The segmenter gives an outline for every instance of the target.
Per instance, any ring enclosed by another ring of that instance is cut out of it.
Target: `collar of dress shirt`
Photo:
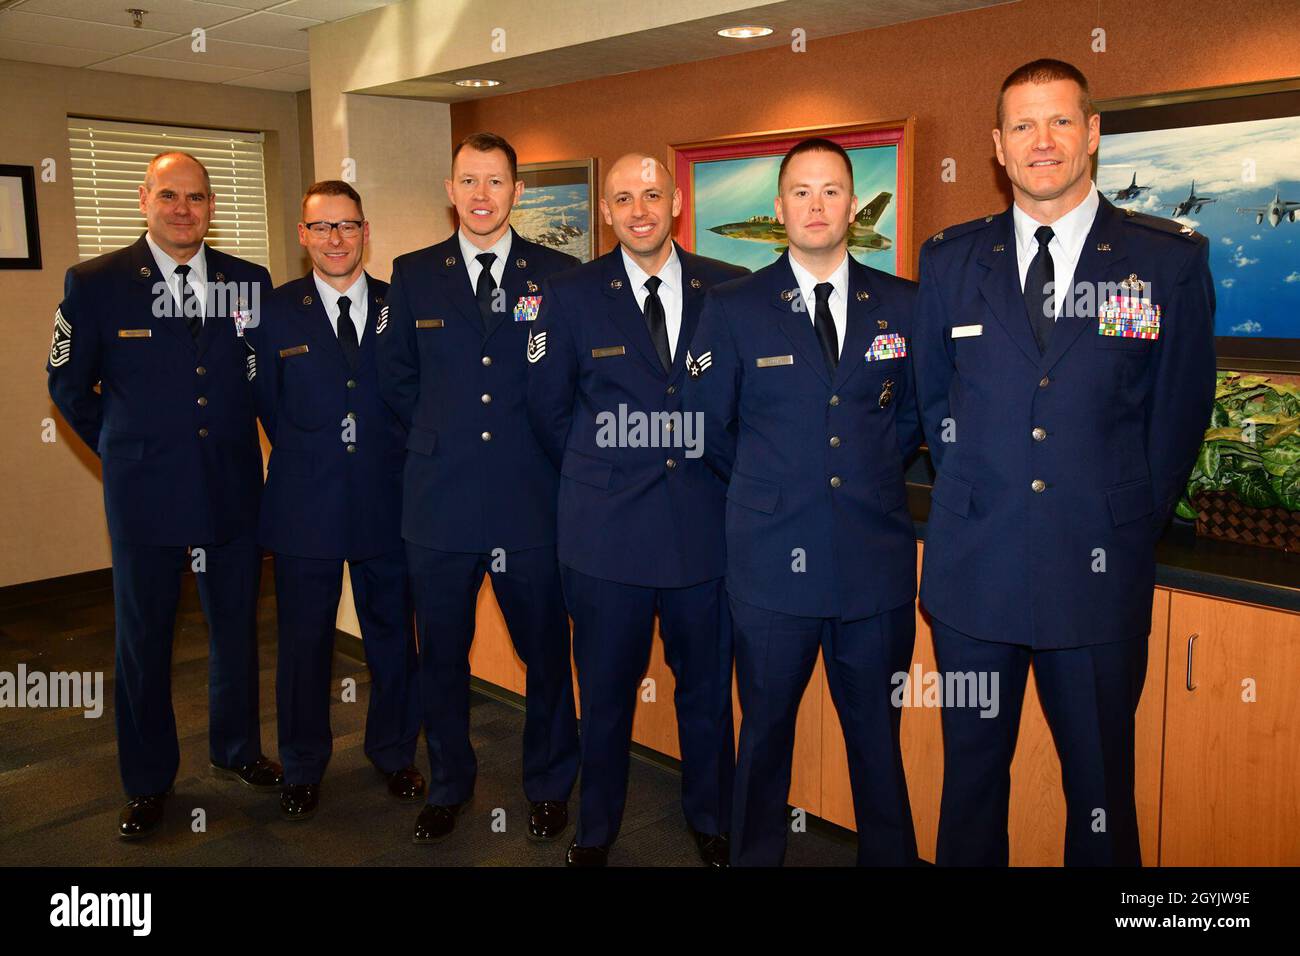
[[[179,263],[159,246],[150,234],[146,232],[146,241],[154,257],[155,261],[163,273],[165,281],[170,282]],[[199,249],[186,264],[190,266],[190,275],[192,279],[205,286],[207,279],[206,269],[205,244],[201,243]]]
[[[644,299],[649,295],[645,287],[645,283],[650,276],[629,256],[626,250],[620,245],[623,263],[636,299],[639,305],[644,309]],[[657,274],[662,281],[661,291],[666,287],[669,292],[679,293],[682,287],[681,276],[681,263],[674,244],[670,246],[670,254]]]
[[[815,297],[814,288],[820,281],[791,255],[789,255],[789,262],[797,283],[808,307],[810,321],[812,320],[815,307]],[[842,259],[832,274],[825,280],[831,283],[834,292],[838,295],[841,302],[847,302],[848,266],[848,255],[846,250]]]
[[[469,240],[463,229],[458,229],[457,234],[462,255],[468,269],[472,265],[476,269],[481,267],[477,260],[478,255],[489,252],[495,254],[496,258],[492,264],[494,278],[497,278],[499,285],[502,272],[497,270],[499,266],[503,271],[510,252],[512,243],[513,229],[508,227],[504,234],[491,246],[486,249],[480,249]]]
[[[1100,203],[1099,193],[1094,183],[1085,197],[1079,204],[1050,225],[1053,230],[1055,241],[1059,241],[1068,262],[1076,262],[1092,225]],[[1018,251],[1022,262],[1029,262],[1036,253],[1037,243],[1035,232],[1043,223],[1038,222],[1017,204],[1013,204],[1013,218]]]
[[[332,322],[336,322],[339,311],[338,306],[338,299],[345,294],[350,299],[350,316],[356,319],[359,304],[364,304],[367,293],[367,285],[364,269],[345,292],[340,292],[324,281],[320,275],[313,269],[312,274],[315,284],[327,313]]]

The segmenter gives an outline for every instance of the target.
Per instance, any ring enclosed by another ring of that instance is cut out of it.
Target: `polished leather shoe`
[[[438,842],[451,834],[454,828],[456,818],[463,804],[445,805],[426,804],[420,813],[414,829],[413,842],[420,844],[428,844]]]
[[[287,820],[298,821],[307,820],[315,814],[319,801],[319,783],[295,785],[285,785],[281,792],[280,806],[281,816]]]
[[[575,840],[569,847],[566,854],[566,867],[606,867],[609,848],[609,846],[579,846]]]
[[[165,802],[167,794],[159,794],[133,798],[123,809],[119,816],[119,836],[124,839],[137,839],[145,837],[156,829],[163,819]]]
[[[708,834],[691,830],[701,859],[704,865],[708,867],[721,868],[729,867],[729,839],[727,834]]]
[[[379,771],[386,780],[388,791],[393,798],[404,802],[419,799],[425,795],[426,789],[425,780],[417,768],[412,766],[389,772]]]
[[[283,777],[281,765],[263,756],[259,756],[254,762],[237,767],[223,767],[214,763],[209,765],[216,776],[228,779],[238,780],[254,790],[268,792],[282,788]]]
[[[559,837],[568,825],[568,816],[567,801],[532,801],[530,805],[530,813],[527,833],[530,839],[538,841],[552,841]]]

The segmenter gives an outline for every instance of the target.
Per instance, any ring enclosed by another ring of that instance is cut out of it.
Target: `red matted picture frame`
[[[912,250],[912,214],[914,117],[900,120],[825,127],[812,127],[727,136],[711,140],[673,145],[668,148],[669,165],[683,194],[683,209],[676,223],[674,236],[683,248],[719,258],[729,259],[715,248],[696,250],[697,170],[698,165],[727,160],[781,156],[800,141],[814,136],[829,139],[850,151],[874,147],[895,147],[894,178],[886,205],[892,205],[892,235],[882,236],[893,253],[893,273],[903,277],[915,279]],[[770,191],[761,209],[757,201],[750,204],[751,216],[768,217],[773,215],[772,201],[777,189],[773,170]],[[859,210],[863,210],[878,194],[873,185],[870,195],[857,194]],[[773,261],[783,239],[763,236],[757,240],[772,246]],[[886,251],[867,247],[851,248],[856,257],[863,251],[879,252]],[[751,252],[751,260],[741,263],[752,267],[754,263]],[[879,239],[869,236],[867,242],[878,243]],[[864,261],[869,265],[873,264],[869,255]]]

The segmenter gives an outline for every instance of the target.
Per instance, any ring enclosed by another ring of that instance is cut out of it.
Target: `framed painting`
[[[1300,372],[1300,80],[1182,92],[1096,104],[1102,115],[1096,182],[1100,191],[1116,204],[1176,220],[1196,229],[1210,240],[1210,263],[1216,294],[1216,347],[1220,368],[1291,373]]]
[[[852,162],[857,211],[849,233],[849,253],[864,264],[891,274],[911,277],[912,177],[913,119],[882,123],[786,130],[742,135],[669,147],[669,162],[683,195],[683,210],[676,227],[676,237],[682,246],[699,254],[755,269],[768,265],[786,249],[785,229],[774,217],[778,170],[783,155],[799,141],[818,135],[844,147]]]
[[[37,214],[34,166],[0,165],[0,269],[41,269],[41,255]]]
[[[591,261],[595,254],[594,205],[594,159],[523,164],[518,167],[518,176],[526,184],[523,196],[513,209],[510,218],[511,226],[524,238],[577,257],[583,262]]]

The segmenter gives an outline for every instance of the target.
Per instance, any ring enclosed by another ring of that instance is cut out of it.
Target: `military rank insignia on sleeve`
[[[527,361],[531,364],[535,364],[543,358],[546,352],[546,343],[547,331],[542,331],[534,333],[530,328],[527,344]]]
[[[389,310],[389,306],[385,304],[378,314],[376,325],[376,335],[384,332],[388,324]]]
[[[887,360],[906,357],[907,353],[906,339],[898,333],[885,333],[876,336],[865,356],[867,362]]]
[[[67,363],[70,357],[71,337],[71,324],[62,316],[61,308],[56,311],[54,319],[54,329],[49,358],[50,367],[59,367]]]
[[[256,353],[251,344],[246,341],[248,348],[248,353],[246,357],[246,377],[249,382],[254,382],[257,370]]]
[[[712,360],[711,351],[704,352],[697,358],[693,357],[689,349],[685,360],[685,364],[688,374],[693,378],[698,378],[712,365]]]
[[[531,322],[536,320],[542,298],[539,294],[520,297],[513,310],[513,321],[518,322]]]

